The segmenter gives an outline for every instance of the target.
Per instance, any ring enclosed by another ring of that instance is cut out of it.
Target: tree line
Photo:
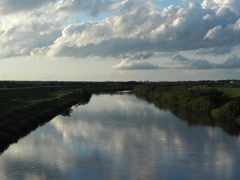
[[[200,86],[186,86],[182,85],[174,86],[169,86],[139,85],[134,88],[134,92],[137,96],[142,97],[155,103],[159,105],[163,105],[180,109],[190,113],[198,113],[207,115],[211,115],[212,121],[217,121],[217,124],[225,124],[227,123],[233,126],[240,126],[240,102],[232,99],[225,92],[221,91],[214,87]]]

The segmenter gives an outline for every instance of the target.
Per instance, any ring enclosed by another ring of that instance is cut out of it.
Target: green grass
[[[236,87],[216,87],[218,86],[214,87],[214,88],[218,89],[218,90],[223,92],[227,94],[227,96],[228,94],[231,100],[235,100],[240,101],[240,88]],[[212,87],[204,86],[195,86],[191,88],[188,89],[196,90],[201,89],[205,89],[210,88]]]
[[[0,153],[12,143],[17,141],[19,138],[24,136],[37,127],[42,124],[48,121],[66,109],[70,108],[73,105],[80,102],[84,103],[88,101],[91,95],[88,91],[83,90],[67,91],[54,91],[53,89],[45,88],[18,88],[14,89],[0,89],[0,96],[1,100],[0,109]]]
[[[235,100],[240,101],[240,88],[234,88],[222,87],[218,87],[217,89],[224,92],[225,93],[230,96],[231,99]]]
[[[40,103],[50,101],[48,102],[58,99],[60,99],[71,94],[73,92],[69,91],[53,91],[52,89],[46,88],[35,87],[33,88],[23,88],[5,89],[1,89],[0,92],[0,113],[1,111],[0,118],[0,122],[2,121],[4,116],[5,117],[14,116],[17,112],[30,107],[36,105]]]
[[[81,88],[74,86],[64,86],[64,90],[63,92],[61,87],[48,86],[42,87],[30,87],[16,88],[0,89],[0,121],[5,118],[13,115],[16,114],[15,111],[23,110],[24,109],[37,104],[49,101],[49,102],[60,99],[64,99],[68,96],[75,95],[73,94],[80,90],[78,89],[87,89],[91,92],[96,92],[100,91],[128,89],[128,87],[116,86],[118,87],[112,86],[104,86],[101,84],[94,84],[90,85],[85,85]]]
[[[38,98],[43,98],[51,94],[52,92],[45,88],[41,88],[35,87],[37,88],[33,87],[35,88],[20,88],[4,89],[0,89],[0,104],[15,100],[21,99]]]

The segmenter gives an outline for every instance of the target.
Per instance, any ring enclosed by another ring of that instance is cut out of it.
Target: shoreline
[[[134,94],[138,97],[152,103],[158,107],[164,109],[168,110],[181,119],[185,121],[190,125],[193,124],[197,124],[213,126],[217,126],[230,135],[235,136],[240,135],[240,103],[237,99],[230,96],[224,91],[217,89],[220,87],[194,86],[146,86],[140,85],[142,86],[136,86],[134,90]],[[240,91],[240,89],[236,90]]]
[[[82,90],[78,90],[78,92],[68,92],[60,97],[53,97],[55,98],[39,101],[32,105],[30,105],[25,108],[18,109],[14,109],[15,114],[8,114],[10,117],[6,119],[1,119],[0,126],[0,154],[4,152],[12,143],[16,143],[20,139],[28,134],[35,129],[49,121],[56,116],[60,114],[65,110],[71,108],[74,104],[82,105],[88,103],[91,97],[91,93],[87,91]]]

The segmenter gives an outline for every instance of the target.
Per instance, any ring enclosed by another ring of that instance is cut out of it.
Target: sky
[[[236,0],[20,0],[0,0],[0,80],[75,81],[185,81],[235,79],[239,79],[240,71],[240,3]]]

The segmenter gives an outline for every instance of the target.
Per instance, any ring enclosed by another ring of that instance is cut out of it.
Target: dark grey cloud
[[[240,68],[240,58],[236,56],[233,56],[221,63],[214,63],[209,61],[205,59],[189,59],[180,55],[177,55],[175,56],[171,59],[178,62],[167,66],[158,67],[164,69],[235,69]]]
[[[221,64],[217,65],[217,68],[226,69],[231,69],[240,68],[240,58],[236,56],[232,57],[228,59],[224,62]]]
[[[88,14],[89,15],[94,17],[98,15],[103,12],[106,12],[107,10],[111,10],[112,7],[116,2],[112,0],[72,0],[67,0],[60,6],[59,6],[58,10],[60,11],[71,12],[69,13],[76,12],[87,12]]]
[[[4,15],[11,14],[13,14],[17,12],[26,11],[31,11],[31,10],[40,8],[42,6],[49,6],[53,9],[56,9],[57,14],[58,13],[62,12],[71,13],[84,12],[88,13],[88,15],[92,16],[96,16],[101,13],[111,9],[112,7],[116,2],[111,0],[59,0],[8,0],[0,0],[0,13]]]
[[[232,51],[236,48],[233,46],[222,46],[224,47],[219,47],[207,48],[199,49],[196,53],[197,55],[201,55],[202,56],[207,55],[220,56],[230,54],[228,53]]]
[[[189,67],[186,69],[190,68],[188,69],[210,69],[214,68],[214,64],[209,62],[210,61],[205,60],[201,60],[202,59],[198,60],[191,60],[187,63],[184,64],[188,66],[185,67]]]
[[[132,59],[141,60],[147,59],[153,56],[155,54],[153,53],[139,52],[141,53],[135,54],[130,55],[128,56]]]
[[[45,4],[53,3],[57,1],[55,0],[0,0],[0,13],[3,14],[10,14],[22,11],[31,10],[37,8]]]
[[[181,56],[183,55],[177,54],[179,55],[172,56],[171,59],[175,61],[180,61],[184,62],[185,61],[189,61],[189,59],[185,57]]]

